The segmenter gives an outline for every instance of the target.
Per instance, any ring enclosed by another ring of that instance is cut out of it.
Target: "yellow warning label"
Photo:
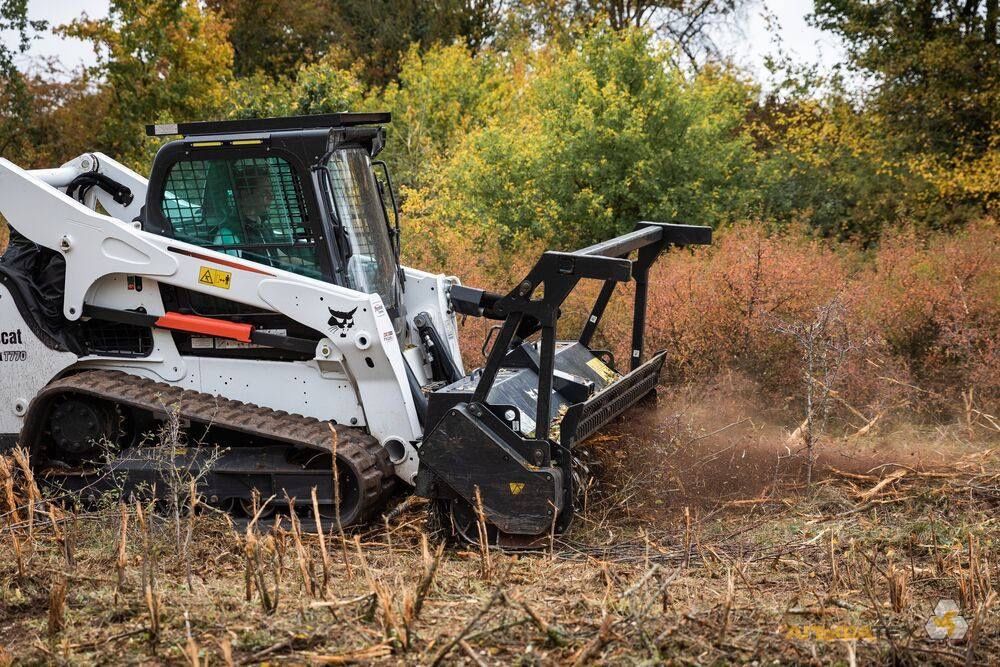
[[[524,483],[510,482],[509,485],[512,495],[518,495],[523,489],[525,485]]]
[[[203,285],[207,285],[224,289],[230,289],[231,283],[231,272],[221,270],[203,266],[199,270],[199,278],[198,282]]]
[[[616,376],[614,371],[598,358],[596,357],[587,362],[587,365],[599,375],[605,382],[610,383],[616,379]]]

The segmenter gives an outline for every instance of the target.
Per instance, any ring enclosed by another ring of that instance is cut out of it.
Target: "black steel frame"
[[[509,354],[524,338],[540,329],[536,424],[535,439],[544,440],[549,437],[551,396],[554,373],[556,326],[560,307],[581,279],[603,280],[604,284],[579,337],[579,342],[588,348],[618,282],[636,281],[633,314],[630,371],[642,365],[648,288],[649,268],[666,246],[706,245],[711,243],[712,229],[708,227],[642,221],[637,224],[635,230],[610,240],[570,253],[553,251],[545,252],[523,281],[509,293],[492,304],[492,315],[505,319],[490,351],[470,403],[485,404],[500,369],[504,367]],[[541,286],[543,295],[536,299],[532,297]],[[636,259],[627,259],[632,252],[637,252]]]

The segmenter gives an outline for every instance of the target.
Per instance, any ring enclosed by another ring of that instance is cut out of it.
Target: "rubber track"
[[[43,429],[49,400],[61,394],[81,394],[148,411],[155,416],[165,417],[169,411],[177,410],[181,419],[238,432],[260,439],[266,439],[332,454],[331,424],[336,433],[338,458],[349,460],[360,473],[359,484],[362,490],[361,510],[358,517],[362,519],[379,509],[391,493],[395,483],[394,469],[384,448],[371,436],[351,427],[182,388],[117,371],[96,370],[83,372],[52,382],[32,400],[26,419],[22,442],[31,443],[33,452]]]

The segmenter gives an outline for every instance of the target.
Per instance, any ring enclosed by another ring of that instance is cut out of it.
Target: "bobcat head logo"
[[[348,312],[344,312],[336,311],[328,307],[331,316],[328,321],[328,325],[340,330],[340,337],[346,337],[346,331],[350,329],[354,326],[354,317],[357,307]]]

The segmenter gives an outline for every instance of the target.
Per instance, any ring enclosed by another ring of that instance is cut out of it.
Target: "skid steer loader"
[[[254,490],[286,510],[285,497],[307,499],[316,486],[322,509],[350,526],[379,512],[393,493],[411,490],[430,499],[452,531],[475,541],[475,509],[480,497],[491,543],[518,546],[569,527],[574,514],[574,447],[654,390],[664,356],[643,357],[648,268],[665,247],[710,243],[710,228],[640,221],[632,233],[574,252],[546,252],[511,292],[499,293],[464,286],[454,277],[432,274],[400,264],[401,225],[387,166],[375,158],[385,144],[388,113],[343,113],[297,117],[149,125],[148,135],[172,138],[159,149],[148,180],[102,153],[87,153],[58,168],[28,171],[0,158],[0,212],[10,226],[10,243],[0,262],[0,445],[27,447],[44,482],[93,500],[107,490],[163,489],[176,469],[197,477],[205,502],[239,513],[250,511]],[[617,283],[636,281],[631,356],[625,369],[590,345]],[[555,340],[560,306],[581,280],[601,281],[604,285],[577,340]],[[459,315],[496,319],[483,367],[466,374],[457,340]],[[173,429],[169,447],[152,435]]]

